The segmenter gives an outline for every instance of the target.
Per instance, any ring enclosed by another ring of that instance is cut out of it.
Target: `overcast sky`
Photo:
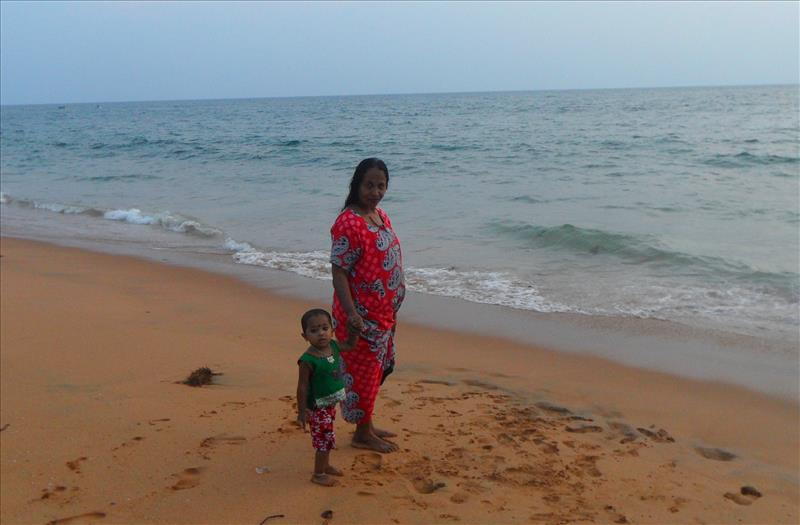
[[[270,3],[198,2],[4,2],[0,3],[0,102],[7,104],[366,94],[671,86],[798,83],[800,55],[800,2],[509,2],[409,2],[387,3],[345,2]]]

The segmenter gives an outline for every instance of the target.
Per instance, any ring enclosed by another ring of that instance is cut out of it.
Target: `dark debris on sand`
[[[199,387],[208,384],[212,384],[213,380],[213,376],[223,374],[213,371],[207,367],[202,367],[193,371],[182,383],[190,386]]]
[[[747,496],[752,496],[756,498],[758,498],[762,497],[762,493],[752,486],[742,486],[740,490],[741,494]]]

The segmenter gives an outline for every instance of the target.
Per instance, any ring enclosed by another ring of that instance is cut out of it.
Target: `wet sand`
[[[304,348],[298,318],[310,303],[281,297],[228,277],[191,269],[3,237],[1,245],[0,364],[0,522],[5,523],[255,523],[277,514],[266,523],[323,523],[322,512],[333,510],[329,523],[797,523],[800,518],[798,404],[722,383],[686,379],[505,340],[401,323],[399,367],[378,398],[377,425],[397,431],[400,452],[384,455],[349,447],[350,426],[337,421],[338,448],[331,458],[345,473],[339,487],[328,489],[309,483],[313,455],[309,436],[294,424],[295,361]],[[223,373],[211,386],[194,388],[178,383],[201,365]]]

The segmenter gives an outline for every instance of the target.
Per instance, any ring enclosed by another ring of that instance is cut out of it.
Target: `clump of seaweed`
[[[195,387],[199,387],[208,384],[212,384],[214,376],[223,374],[213,371],[207,367],[202,367],[191,372],[187,378],[181,383]]]

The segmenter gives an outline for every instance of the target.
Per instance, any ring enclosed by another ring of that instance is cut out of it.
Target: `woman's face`
[[[366,172],[359,187],[359,203],[361,207],[370,210],[374,209],[382,199],[387,189],[387,178],[385,173],[378,168],[373,167]]]

